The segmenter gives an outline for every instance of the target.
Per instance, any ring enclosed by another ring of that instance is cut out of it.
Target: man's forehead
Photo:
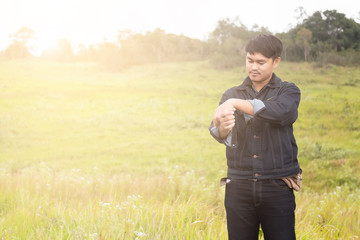
[[[259,60],[263,60],[267,61],[269,58],[266,57],[262,54],[258,52],[250,53],[248,52],[246,56],[248,58]]]

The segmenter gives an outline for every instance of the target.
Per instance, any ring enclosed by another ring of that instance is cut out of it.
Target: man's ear
[[[277,58],[273,60],[273,67],[275,68],[280,64],[281,60],[281,59],[282,58],[278,57]]]

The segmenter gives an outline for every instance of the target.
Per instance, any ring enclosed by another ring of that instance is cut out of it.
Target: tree
[[[13,58],[25,58],[30,57],[32,56],[31,52],[35,50],[33,46],[33,42],[37,39],[34,31],[31,29],[27,27],[23,27],[14,33],[9,35],[9,36],[11,43],[7,48],[5,52],[8,58],[12,59]]]
[[[65,61],[63,62],[71,61],[75,58],[74,57],[73,49],[70,43],[67,39],[58,39],[56,43],[54,48],[48,49],[43,52],[42,57],[49,60],[60,61]]]
[[[304,23],[299,26],[299,28],[302,28],[303,27],[310,30],[313,34],[313,42],[316,44],[317,41],[325,42],[329,37],[328,33],[327,32],[327,25],[322,16],[322,14],[320,11],[316,11],[313,15],[304,20]]]
[[[284,61],[288,61],[288,49],[291,48],[292,45],[294,45],[294,41],[292,39],[290,34],[286,33],[279,33],[275,35],[282,41],[283,45],[283,57]]]
[[[312,32],[309,30],[305,28],[302,28],[297,32],[296,37],[296,44],[302,48],[304,53],[304,59],[307,63],[310,50],[310,42],[312,38]]]
[[[297,15],[296,14],[296,18],[300,24],[307,16],[308,18],[308,14],[307,14],[305,9],[301,6],[299,7],[294,10]]]
[[[326,17],[325,21],[327,22],[327,30],[329,37],[330,35],[329,41],[335,50],[339,52],[344,49],[350,49],[350,48],[354,49],[358,48],[359,44],[360,32],[360,24],[356,23],[353,19],[347,19],[344,13],[339,13],[335,10],[328,10],[323,12],[324,16]]]
[[[249,39],[249,35],[250,31],[248,31],[247,27],[237,18],[231,20],[227,18],[218,21],[217,26],[213,32],[211,33],[210,38],[216,39],[219,45],[223,44],[226,40],[232,37],[233,38],[242,39],[240,40],[246,41]],[[254,29],[260,29],[257,25],[253,26]]]
[[[207,44],[197,39],[192,39],[183,35],[167,34],[165,31],[158,28],[153,31],[147,31],[145,35],[143,34],[133,33],[129,30],[119,31],[117,44],[120,48],[120,53],[122,61],[125,66],[150,63],[169,61],[198,60],[203,59],[205,46]]]
[[[360,36],[360,24],[351,19],[346,18],[345,14],[337,12],[336,10],[327,10],[322,13],[318,11],[308,18],[304,20],[304,23],[300,26],[310,30],[313,34],[312,44],[317,45],[321,41],[323,46],[327,45],[331,48],[325,50],[326,51],[334,50],[339,52],[340,51],[350,49],[356,49],[360,50],[360,46],[359,42]],[[324,51],[322,48],[321,51]]]
[[[127,64],[122,57],[120,53],[120,49],[118,45],[116,43],[104,42],[105,43],[99,45],[97,51],[98,49],[98,60],[103,68],[108,70],[115,71],[119,71],[123,69]]]

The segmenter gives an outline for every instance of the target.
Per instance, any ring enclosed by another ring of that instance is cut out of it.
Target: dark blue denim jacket
[[[228,168],[228,178],[239,179],[269,179],[295,175],[300,172],[300,169],[297,157],[298,148],[293,133],[293,124],[298,116],[298,110],[301,94],[299,89],[295,84],[281,81],[274,73],[269,83],[261,89],[258,93],[253,89],[251,80],[247,77],[241,85],[228,89],[223,95],[219,104],[221,104],[230,98],[237,98],[247,100],[252,100],[256,99],[263,103],[261,109],[256,109],[254,117],[250,118],[238,110],[235,111],[235,125],[231,132],[230,142],[225,141],[214,134],[212,123],[209,129],[212,136],[221,143],[225,143]]]

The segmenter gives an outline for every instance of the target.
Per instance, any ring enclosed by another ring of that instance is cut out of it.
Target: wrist
[[[226,106],[229,108],[237,108],[235,107],[236,103],[236,100],[238,99],[232,98],[231,98],[227,100],[227,102]]]
[[[235,109],[236,109],[240,110],[241,108],[241,102],[242,100],[240,99],[232,98],[230,102],[231,106]]]
[[[219,135],[221,139],[223,139],[227,138],[227,137],[231,130],[224,129],[220,127],[219,128]]]

